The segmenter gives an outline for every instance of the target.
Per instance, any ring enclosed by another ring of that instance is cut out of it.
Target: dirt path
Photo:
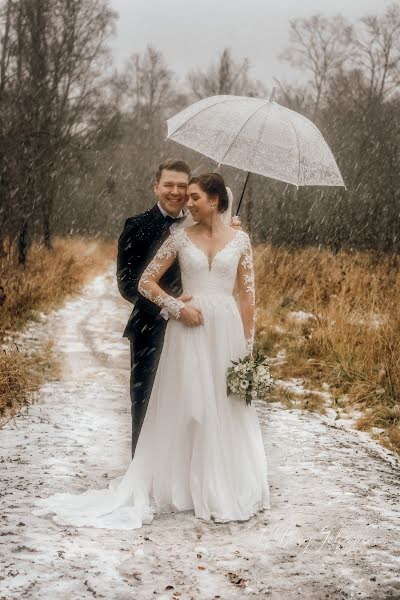
[[[332,427],[329,421],[304,411],[283,409],[279,404],[257,404],[268,459],[272,509],[245,523],[208,524],[194,518],[191,512],[159,516],[142,529],[129,532],[61,527],[50,519],[31,516],[32,500],[59,491],[81,492],[90,487],[104,487],[108,479],[124,473],[130,459],[129,346],[121,336],[130,308],[117,292],[113,267],[86,287],[83,294],[26,331],[25,338],[54,336],[65,367],[63,381],[44,385],[38,402],[0,431],[1,469],[1,540],[0,599],[38,598],[74,599],[93,598],[146,600],[174,598],[200,600],[258,598],[288,599],[361,598],[377,599],[400,598],[400,533],[399,508],[400,464],[390,452],[381,449],[365,435]]]

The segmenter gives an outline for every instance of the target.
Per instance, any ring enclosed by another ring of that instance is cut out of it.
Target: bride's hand
[[[200,309],[190,305],[181,310],[179,321],[180,319],[185,325],[190,326],[196,326],[204,324],[203,317]]]

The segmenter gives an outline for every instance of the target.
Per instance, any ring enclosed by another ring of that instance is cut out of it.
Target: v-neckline
[[[239,230],[236,230],[232,239],[224,245],[221,249],[216,252],[210,261],[208,256],[201,247],[200,247],[191,239],[186,230],[185,228],[183,231],[184,232],[187,239],[193,247],[194,246],[206,259],[208,264],[209,272],[211,271],[215,258],[235,241],[236,237],[237,234]]]

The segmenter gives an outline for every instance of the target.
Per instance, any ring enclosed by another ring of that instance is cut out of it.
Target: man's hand
[[[192,300],[192,296],[188,295],[183,295],[176,298],[176,299],[183,302],[190,302],[188,301]]]
[[[240,218],[236,215],[232,217],[231,222],[231,227],[237,230],[241,230],[241,223]]]

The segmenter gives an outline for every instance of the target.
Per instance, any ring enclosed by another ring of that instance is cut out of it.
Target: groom
[[[154,192],[158,201],[150,210],[127,219],[118,241],[117,274],[118,288],[123,298],[135,305],[123,333],[130,341],[131,361],[130,389],[132,426],[132,459],[134,454],[150,396],[163,344],[168,316],[167,312],[142,296],[138,291],[139,280],[144,270],[177,223],[185,218],[183,210],[187,201],[187,189],[190,176],[190,168],[183,160],[170,159],[160,164],[155,177]],[[182,289],[179,265],[177,259],[160,280],[160,285],[167,293],[184,301],[189,301],[191,297],[181,297]],[[202,319],[200,312],[197,308],[199,316],[199,325]]]

